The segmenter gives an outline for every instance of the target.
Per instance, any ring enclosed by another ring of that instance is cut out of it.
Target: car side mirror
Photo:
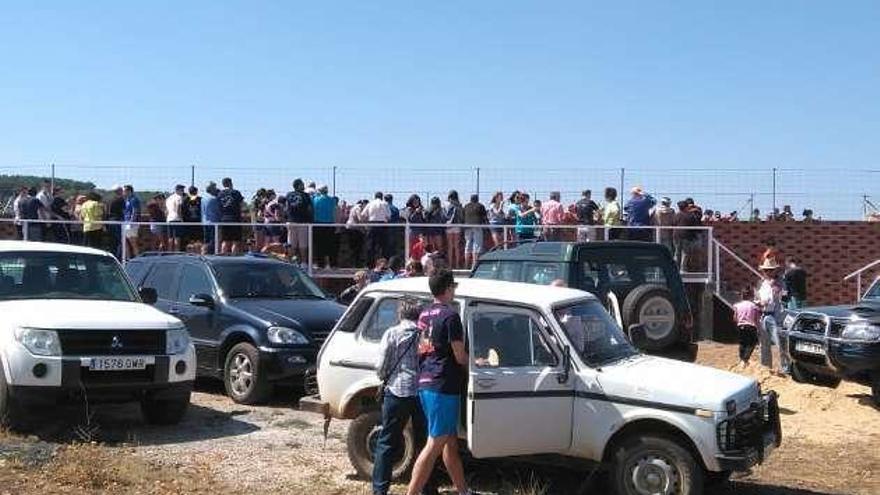
[[[647,340],[647,336],[645,326],[640,323],[629,325],[628,330],[629,338],[632,344],[639,349],[643,348]]]
[[[562,366],[562,373],[557,377],[559,384],[564,384],[568,382],[572,365],[571,364],[571,350],[570,346],[566,345],[563,349]]]
[[[189,304],[200,307],[213,308],[215,304],[213,296],[206,294],[195,294],[189,297]]]
[[[147,287],[142,287],[138,289],[138,293],[143,303],[150,305],[156,304],[158,300],[158,294],[156,289]]]

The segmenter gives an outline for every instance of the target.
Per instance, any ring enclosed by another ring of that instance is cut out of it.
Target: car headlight
[[[166,336],[166,354],[173,355],[186,353],[191,343],[189,332],[184,328],[177,329],[172,329],[167,331]]]
[[[278,344],[291,344],[304,345],[309,343],[309,340],[300,332],[294,329],[285,327],[270,327],[267,333],[268,339],[271,343]]]
[[[792,314],[786,314],[786,315],[783,321],[782,325],[784,329],[789,330],[792,328],[794,323],[796,319],[796,316]]]
[[[61,347],[60,340],[56,331],[30,328],[17,328],[14,333],[16,340],[20,343],[30,352],[35,355],[46,356],[61,356]]]
[[[859,323],[851,323],[845,326],[845,327],[841,333],[841,338],[850,340],[871,341],[876,341],[880,340],[880,325],[878,325],[863,322]]]

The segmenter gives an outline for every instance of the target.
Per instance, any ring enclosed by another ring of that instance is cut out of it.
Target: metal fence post
[[[334,166],[332,166],[332,174],[331,178],[332,184],[332,192],[333,196],[337,196],[336,187],[336,176],[337,168],[334,164]]]
[[[621,198],[623,197],[625,185],[625,177],[626,173],[624,167],[621,167],[620,172],[620,188],[618,192],[618,197]]]
[[[480,191],[480,185],[481,172],[480,167],[476,167],[476,193],[479,197]]]
[[[404,259],[409,259],[410,252],[411,236],[410,225],[407,221],[404,228]],[[419,261],[421,260],[416,260]]]
[[[121,245],[120,247],[121,259],[121,263],[125,263],[127,259],[127,242],[125,226],[126,225],[120,224],[118,226],[120,230],[120,241]]]
[[[777,207],[777,169],[775,166],[772,170],[772,207],[771,214],[775,214]]]
[[[214,254],[217,255],[220,253],[220,241],[221,243],[220,234],[220,225],[215,223],[213,227],[214,233]]]
[[[22,237],[24,241],[28,241],[29,239],[29,222],[26,220],[22,220]]]
[[[310,276],[314,275],[313,274],[313,262],[314,258],[313,239],[313,224],[309,223],[308,226],[308,252],[307,259],[308,267],[307,271]]]
[[[54,163],[52,163],[50,168],[51,180],[51,185],[52,191],[54,191],[55,185],[56,172]]]
[[[194,163],[192,166],[191,164],[191,179],[190,184],[191,186],[195,186],[195,171],[196,167]]]

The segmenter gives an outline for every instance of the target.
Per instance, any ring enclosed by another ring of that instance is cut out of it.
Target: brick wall
[[[757,267],[767,239],[774,239],[783,256],[795,255],[801,258],[803,267],[808,271],[808,299],[810,304],[844,304],[853,302],[856,292],[856,281],[842,282],[843,277],[874,260],[880,259],[880,223],[852,222],[826,222],[817,224],[787,223],[755,224],[750,223],[720,224],[714,229],[715,237],[745,260]],[[728,255],[722,254],[721,276],[723,285],[734,290],[755,282],[755,276],[736,262]],[[880,268],[863,274],[863,289],[880,274]]]

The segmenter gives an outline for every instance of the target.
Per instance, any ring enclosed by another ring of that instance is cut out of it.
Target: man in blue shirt
[[[221,214],[218,199],[217,200],[218,189],[216,183],[210,181],[205,190],[207,194],[202,198],[201,205],[201,214],[202,222],[207,225],[203,227],[203,235],[204,241],[202,251],[203,254],[213,254],[216,243],[215,229],[211,224],[215,224],[221,222]]]
[[[141,203],[138,197],[134,193],[132,184],[123,186],[123,217],[124,227],[123,225],[124,242],[126,242],[128,250],[127,254],[131,257],[137,256],[139,252],[138,244],[139,226],[131,224],[140,221],[141,209]]]
[[[650,226],[651,209],[656,205],[656,200],[650,195],[644,192],[640,186],[637,186],[632,189],[632,196],[625,206],[624,210],[627,217],[627,225],[631,227],[643,227]],[[631,229],[628,233],[628,239],[635,240],[650,241],[653,233],[649,230],[637,229]]]
[[[319,266],[323,268],[331,268],[336,265],[337,257],[337,245],[334,226],[319,226],[314,228],[315,259]],[[322,184],[317,189],[317,191],[312,201],[314,220],[315,224],[331,224],[335,223],[336,215],[336,200],[328,194],[328,187]]]

